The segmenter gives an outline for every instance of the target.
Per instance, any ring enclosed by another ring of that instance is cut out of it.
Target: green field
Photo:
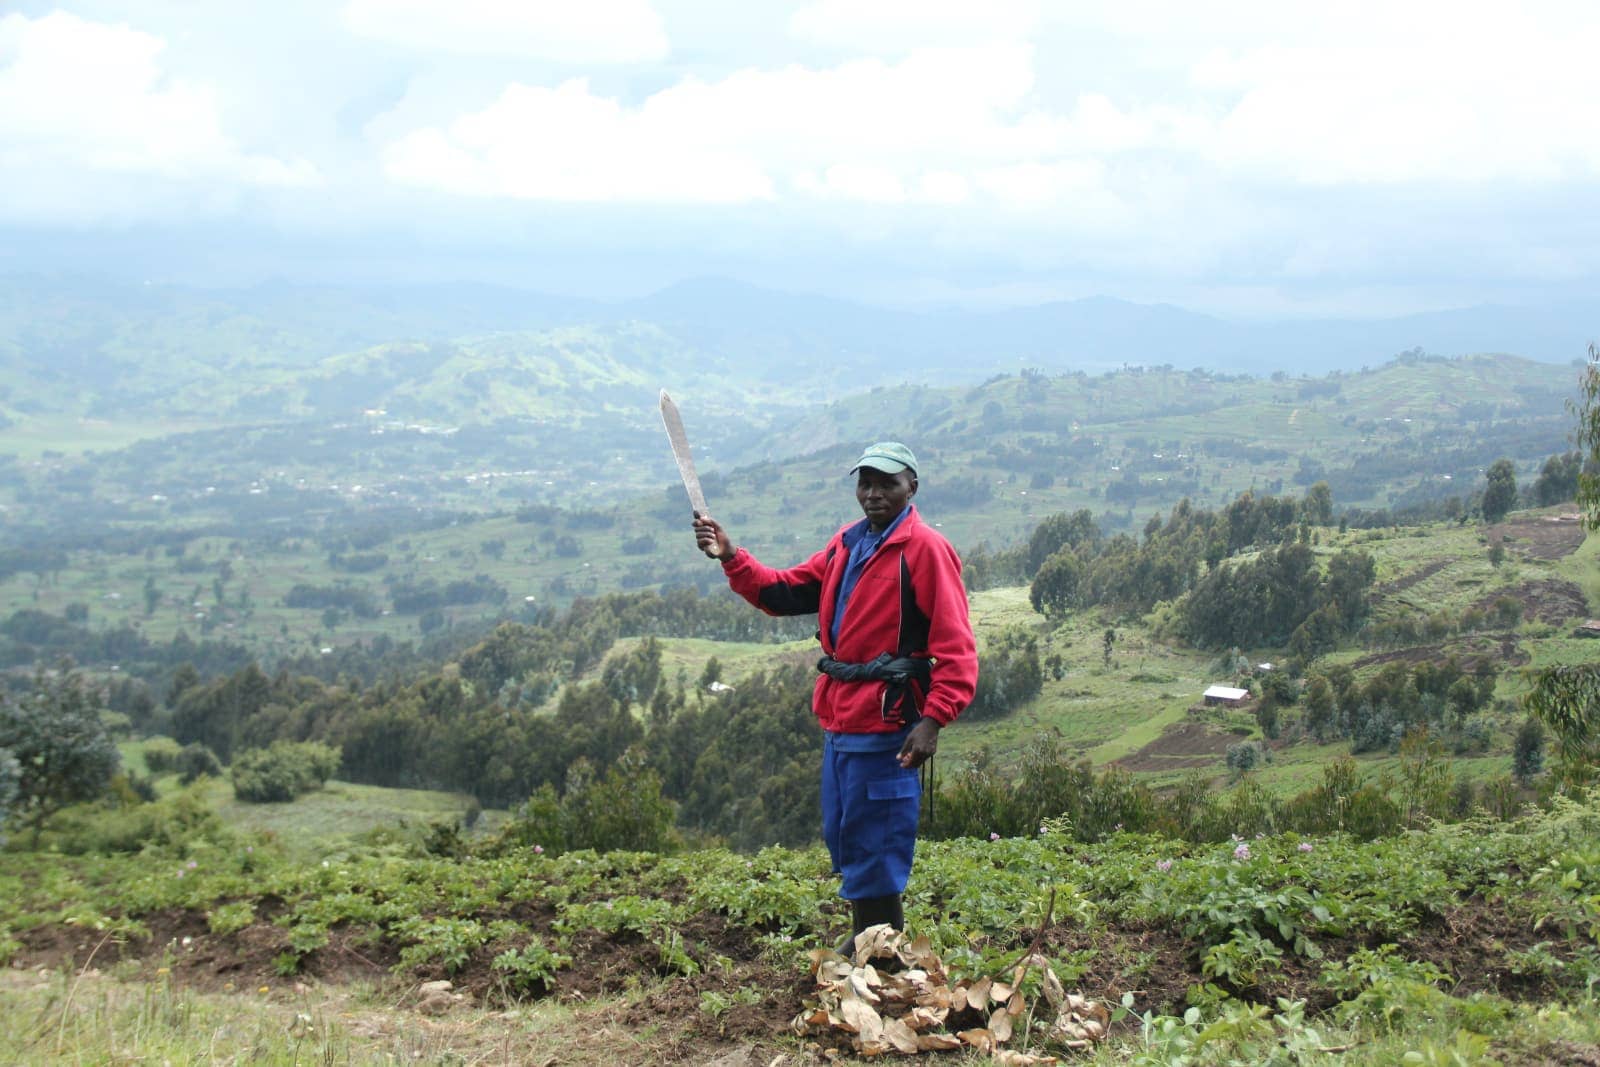
[[[14,418],[11,425],[0,429],[0,453],[8,453],[22,460],[38,460],[47,453],[76,457],[86,453],[118,450],[138,442],[183,432],[215,429],[225,423],[212,420],[188,421],[152,418],[145,421],[112,420],[41,414]]]
[[[11,537],[37,555],[0,569],[0,611],[87,609],[92,627],[132,626],[154,641],[187,636],[237,641],[269,660],[372,640],[419,638],[422,613],[394,610],[391,583],[490,579],[504,598],[447,606],[430,626],[472,625],[615,590],[717,584],[719,576],[692,548],[685,505],[649,397],[620,405],[600,395],[572,400],[561,417],[442,408],[431,424],[458,426],[456,435],[383,427],[382,420],[249,421],[218,430],[154,420],[85,422],[68,416],[28,416],[0,433],[19,458],[0,478],[0,502]],[[907,386],[887,408],[882,390],[810,406],[765,406],[731,400],[688,408],[713,509],[740,542],[773,564],[797,561],[854,514],[845,470],[864,440],[897,435],[915,442],[926,468],[918,503],[959,549],[1015,544],[1051,513],[1088,508],[1106,532],[1132,531],[1186,497],[1197,506],[1221,507],[1242,492],[1297,494],[1316,476],[1330,480],[1338,509],[1474,493],[1490,460],[1510,455],[1526,485],[1546,456],[1565,448],[1572,369],[1499,357],[1406,362],[1320,379],[1250,379],[1157,369],[1090,376],[999,376],[977,387]],[[300,584],[362,591],[380,612],[369,617],[285,606],[286,594]],[[601,419],[614,443],[598,453],[570,420]],[[338,555],[382,554],[377,568],[351,572],[333,563]],[[1405,550],[1390,545],[1381,565],[1403,573]],[[1481,559],[1465,526],[1451,551]],[[1493,578],[1484,567],[1451,579]]]
[[[628,1064],[874,1062],[859,1009],[815,1014],[851,987],[872,993],[876,1019],[911,1009],[877,993],[905,964],[841,960],[828,949],[842,918],[826,859],[817,848],[739,855],[715,848],[675,855],[487,850],[447,859],[425,853],[415,839],[346,837],[381,798],[420,812],[434,801],[336,789],[296,802],[305,819],[251,816],[225,801],[198,838],[128,857],[0,851],[0,1005],[15,1024],[0,1032],[5,1062],[529,1063]],[[1339,835],[1268,835],[1204,846],[1126,833],[1089,845],[1062,835],[927,843],[920,851],[902,937],[882,950],[925,965],[908,973],[942,1009],[917,1021],[918,1032],[948,1035],[956,1063],[979,1062],[979,1045],[1097,1065],[1291,1062],[1363,1065],[1585,1062],[1600,1052],[1592,854],[1600,817],[1592,798],[1502,824],[1487,820],[1364,843]],[[1067,992],[1078,1021],[1098,1020],[1086,1046],[1069,1049],[1050,1027]],[[980,999],[999,982],[998,1014]]]

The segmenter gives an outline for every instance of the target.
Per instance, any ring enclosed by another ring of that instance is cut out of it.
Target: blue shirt
[[[849,599],[867,563],[878,548],[904,519],[910,509],[906,507],[879,533],[870,532],[869,520],[863,519],[843,534],[842,543],[849,551],[848,562],[837,592],[836,604],[830,627],[830,642],[836,645],[841,624],[846,612]]]

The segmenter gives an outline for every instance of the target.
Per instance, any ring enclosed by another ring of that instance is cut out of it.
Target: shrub
[[[1237,775],[1242,775],[1271,760],[1271,752],[1261,742],[1252,740],[1231,745],[1226,750],[1226,766]]]
[[[979,674],[974,698],[964,714],[965,721],[978,721],[1003,717],[1039,694],[1043,683],[1043,669],[1039,656],[1037,639],[1023,628],[1013,626],[1004,630],[990,640],[983,652],[983,669]]]
[[[98,804],[68,809],[53,820],[44,840],[50,849],[69,855],[146,853],[180,859],[230,841],[231,833],[202,797],[187,791],[158,801],[129,807]]]
[[[559,798],[549,782],[540,787],[499,835],[495,847],[537,847],[552,854],[582,849],[666,852],[675,850],[681,843],[673,828],[674,812],[672,802],[661,796],[661,776],[645,766],[642,752],[635,748],[626,751],[603,777],[596,774],[587,758],[580,758],[568,768],[564,792]]]
[[[173,738],[162,736],[149,739],[140,748],[148,772],[152,775],[157,776],[172,773],[178,770],[178,762],[182,746]]]
[[[1530,716],[1525,719],[1515,736],[1512,769],[1512,775],[1518,783],[1526,784],[1542,772],[1544,763],[1545,736],[1543,727],[1538,719]]]
[[[251,749],[240,754],[233,764],[231,772],[236,798],[253,803],[291,801],[301,794],[321,787],[338,768],[341,757],[339,750],[316,742],[295,743],[279,741],[264,749]]]
[[[21,778],[21,766],[8,749],[0,749],[0,829],[3,827],[9,816],[11,807],[19,791]],[[0,832],[0,846],[4,846],[5,840],[4,835]]]
[[[188,785],[204,776],[220,778],[222,774],[222,767],[218,759],[209,747],[199,742],[194,742],[185,746],[179,751],[174,769],[180,774],[182,783]]]

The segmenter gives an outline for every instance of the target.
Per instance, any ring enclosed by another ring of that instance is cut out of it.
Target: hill
[[[425,394],[430,376],[505,375],[515,400],[517,382],[532,386],[546,361],[569,347],[614,350],[638,359],[619,374],[604,364],[574,367],[586,387],[605,391],[658,364],[683,371],[655,381],[684,387],[699,373],[726,393],[826,400],[908,378],[930,384],[969,383],[997,370],[1100,373],[1129,365],[1165,365],[1230,374],[1347,372],[1378,364],[1405,350],[1453,356],[1500,351],[1540,361],[1570,362],[1591,342],[1596,306],[1477,307],[1383,320],[1228,321],[1167,305],[1143,305],[1101,297],[990,311],[889,309],[708,279],[682,283],[640,299],[608,304],[489,286],[451,285],[369,288],[269,284],[243,290],[201,289],[78,278],[11,275],[0,278],[0,414],[13,420],[58,417],[127,421],[150,418],[250,421],[308,411],[347,417],[385,404],[385,392],[400,379]],[[429,399],[437,419],[456,421],[483,414],[478,405],[445,389]],[[303,376],[321,386],[309,392],[295,385]],[[505,340],[486,346],[473,341],[503,335]]]
[[[235,640],[271,658],[377,639],[415,639],[431,606],[428,631],[490,623],[530,604],[555,607],[612,590],[719,585],[688,544],[686,508],[643,372],[608,392],[583,384],[576,341],[533,377],[577,384],[512,388],[495,375],[394,380],[384,396],[398,411],[173,433],[114,448],[76,453],[52,448],[0,462],[0,618],[26,607],[60,615],[78,604],[95,631],[127,626],[163,642],[182,632]],[[1364,372],[1313,378],[1246,378],[1164,368],[1052,376],[1034,370],[963,387],[889,386],[824,405],[755,401],[747,394],[680,392],[711,506],[745,546],[774,561],[804,550],[852,516],[844,472],[863,441],[897,436],[914,442],[925,467],[918,504],[961,550],[1020,542],[1049,514],[1088,509],[1107,533],[1132,532],[1182,499],[1217,508],[1245,490],[1289,494],[1326,480],[1337,510],[1358,509],[1374,522],[1382,511],[1470,504],[1493,460],[1511,457],[1525,486],[1546,457],[1565,450],[1572,370],[1503,356],[1445,360],[1411,356]],[[482,595],[428,605],[393,589],[475,582]],[[306,406],[318,390],[285,382],[273,403]],[[615,350],[582,349],[619,376],[632,363]],[[463,423],[445,421],[451,397],[483,414]],[[382,378],[389,363],[353,361],[347,371]],[[438,366],[464,368],[474,359],[446,346]]]

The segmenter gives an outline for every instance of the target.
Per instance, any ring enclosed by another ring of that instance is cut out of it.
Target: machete
[[[660,413],[669,438],[672,451],[695,517],[699,517],[709,514],[699,478],[696,471],[690,447],[679,410],[664,388],[660,395]]]

